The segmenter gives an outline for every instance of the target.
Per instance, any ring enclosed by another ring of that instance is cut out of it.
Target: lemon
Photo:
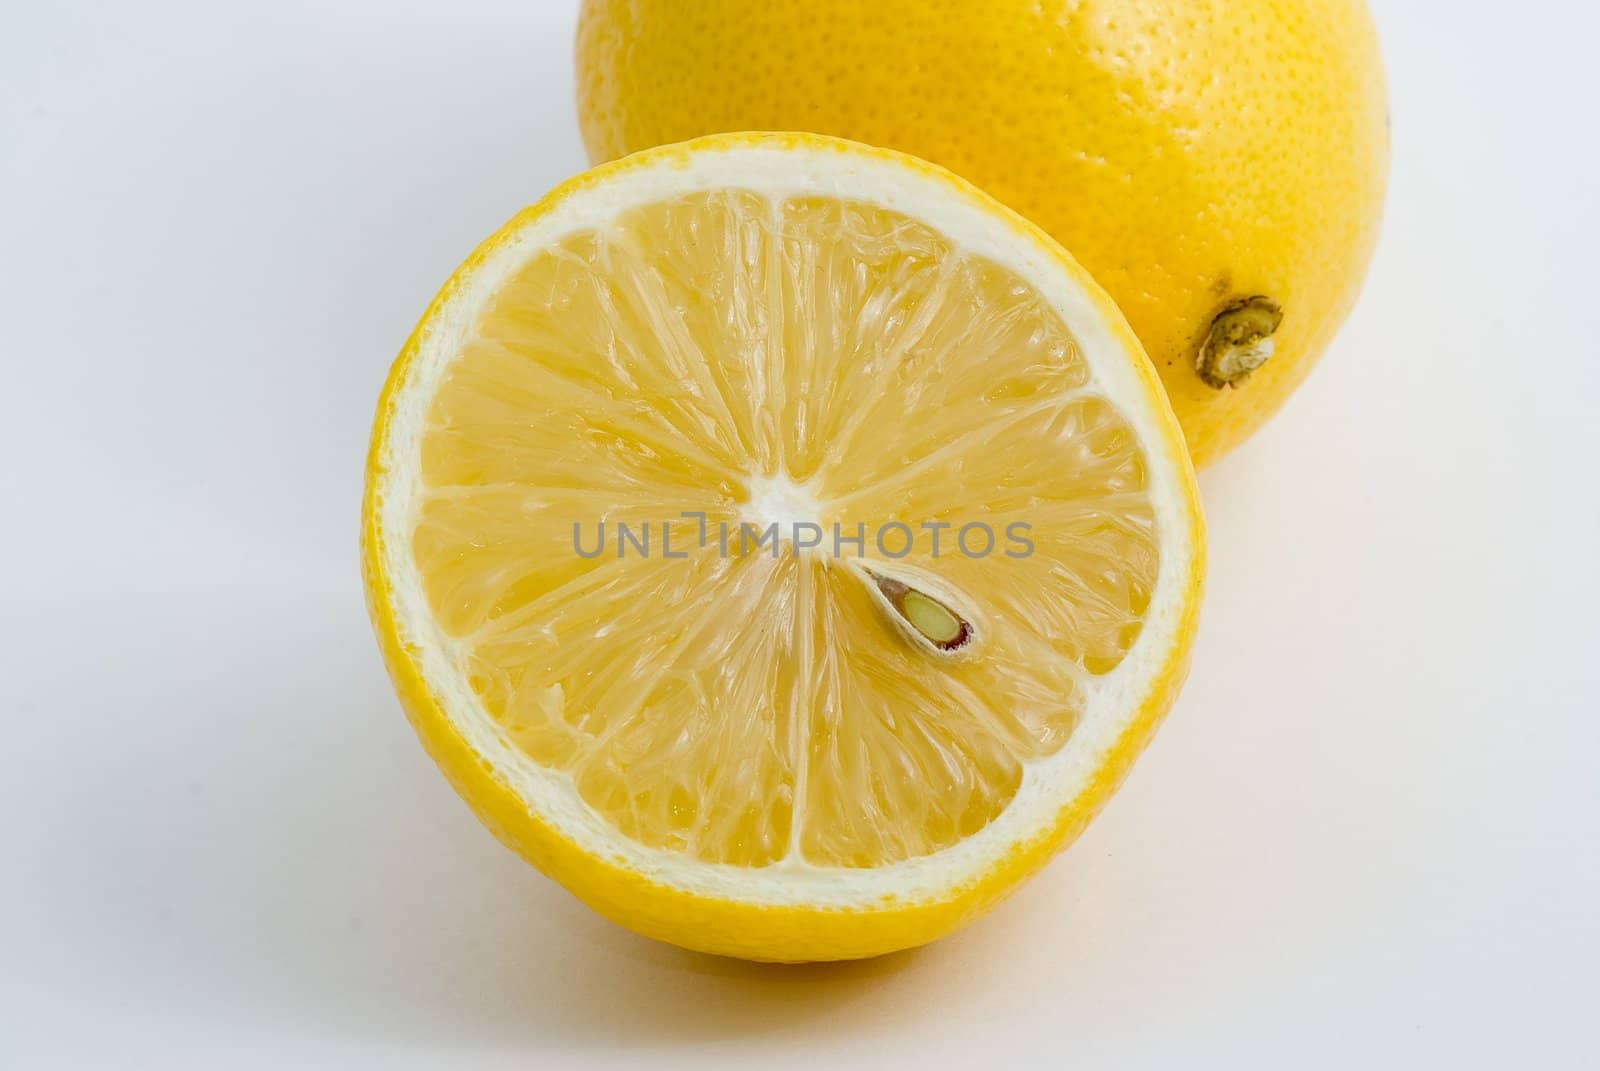
[[[1104,802],[1171,702],[1186,667],[1202,572],[1202,532],[1191,467],[1157,379],[1112,303],[1045,234],[949,173],[906,156],[809,135],[734,135],[649,151],[597,169],[559,188],[487,240],[444,286],[395,364],[376,415],[364,508],[363,563],[373,620],[399,694],[427,750],[500,838],[608,917],[656,938],[703,950],[776,961],[853,958],[921,944],[968,921],[1043,864]]]
[[[1303,380],[1352,306],[1376,239],[1389,155],[1385,92],[1374,28],[1361,0],[990,0],[949,3],[908,0],[585,0],[577,37],[579,117],[591,158],[598,162],[646,147],[721,131],[806,129],[909,152],[954,170],[1039,224],[1070,250],[1120,305],[1161,375],[1198,465],[1219,457],[1261,425]]]

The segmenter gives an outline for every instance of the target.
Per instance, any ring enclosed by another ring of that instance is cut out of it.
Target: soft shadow
[[[403,719],[377,659],[355,591],[337,595],[256,603],[196,597],[164,628],[139,606],[100,620],[106,650],[124,646],[103,672],[127,678],[128,717],[147,719],[153,733],[141,750],[86,756],[84,787],[57,818],[61,832],[47,866],[59,926],[93,945],[99,982],[149,1009],[202,1007],[215,1019],[354,1040],[403,1038],[463,1046],[625,1046],[801,1030],[809,1021],[849,1015],[874,1030],[895,1017],[897,985],[941,957],[925,952],[836,965],[763,966],[685,952],[640,938],[601,919],[492,840],[428,762]]]

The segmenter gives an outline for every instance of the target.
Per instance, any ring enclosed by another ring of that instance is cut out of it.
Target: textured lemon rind
[[[1389,165],[1387,95],[1377,34],[1365,0],[1150,0],[930,2],[926,0],[696,0],[691,18],[680,0],[583,0],[576,37],[577,114],[592,162],[724,130],[808,130],[906,151],[948,167],[1039,224],[1075,254],[1119,304],[1163,378],[1198,467],[1224,456],[1261,426],[1309,374],[1352,307],[1376,245]],[[1196,357],[1214,317],[1236,299],[1266,294],[1286,310],[1272,359],[1236,389],[1218,390],[1196,373]]]

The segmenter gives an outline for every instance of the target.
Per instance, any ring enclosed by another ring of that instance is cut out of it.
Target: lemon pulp
[[[1158,572],[1159,550],[1143,455],[1121,413],[1099,395],[1069,329],[1026,280],[903,214],[838,197],[774,197],[732,189],[641,204],[533,254],[483,306],[432,401],[421,440],[421,504],[410,546],[430,609],[479,701],[522,755],[566,777],[588,806],[628,839],[705,862],[745,866],[875,867],[935,852],[979,831],[1005,809],[1033,764],[1063,747],[1097,680],[1115,668],[1137,638]],[[929,651],[886,613],[862,564],[900,576],[972,619],[976,638],[953,658]],[[740,546],[740,525],[802,522],[824,530],[818,548]],[[621,524],[649,542],[618,543]],[[735,533],[725,553],[717,535],[724,524]]]

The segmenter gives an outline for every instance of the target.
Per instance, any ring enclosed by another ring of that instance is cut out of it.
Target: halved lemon
[[[394,366],[378,409],[364,505],[364,568],[372,615],[395,685],[425,746],[497,836],[605,915],[650,936],[702,950],[777,961],[859,957],[920,944],[958,927],[1001,898],[1079,831],[1114,788],[1170,704],[1184,674],[1202,581],[1202,528],[1191,468],[1158,381],[1121,315],[1081,269],[1040,231],[948,172],[909,157],[817,136],[723,135],[621,159],[563,185],[486,241],[443,287]]]

